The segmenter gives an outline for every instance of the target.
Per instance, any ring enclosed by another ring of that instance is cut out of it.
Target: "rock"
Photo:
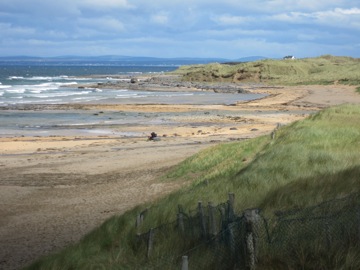
[[[230,130],[239,130],[235,127],[231,127],[233,128],[230,128]]]
[[[138,81],[138,79],[136,78],[131,78],[130,82],[133,83],[137,83]]]

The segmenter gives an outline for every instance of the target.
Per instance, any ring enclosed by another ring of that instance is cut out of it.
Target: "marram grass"
[[[201,201],[205,204],[210,201],[216,204],[226,201],[228,192],[235,193],[235,208],[238,212],[245,208],[260,207],[263,211],[264,215],[271,218],[275,210],[284,210],[314,205],[324,201],[342,197],[353,192],[360,192],[360,107],[355,105],[344,105],[324,110],[306,119],[281,128],[276,133],[275,139],[271,140],[269,135],[241,142],[222,144],[204,150],[182,162],[168,174],[162,177],[161,181],[188,181],[187,185],[178,191],[153,203],[140,229],[142,233],[150,229],[175,220],[179,204],[188,212],[196,208],[197,201]],[[148,206],[139,206],[123,215],[112,217],[101,226],[86,236],[78,243],[65,249],[61,252],[41,259],[27,269],[149,269],[149,263],[144,255],[146,248],[137,244],[135,225],[136,215]],[[360,267],[359,257],[354,255],[359,249],[349,249],[345,254],[334,250],[334,256],[314,258],[303,257],[304,265],[309,269],[326,269],[332,266],[341,269]],[[190,242],[187,247],[179,244],[181,236],[175,233],[158,241],[156,251],[169,257],[178,255],[186,249],[192,248]],[[266,269],[278,269],[275,261],[269,257]],[[282,265],[280,269],[289,269]],[[297,254],[300,262],[301,254]]]
[[[232,82],[236,83],[243,82],[252,82],[268,84],[283,85],[320,85],[341,84],[359,86],[360,82],[359,72],[360,68],[360,58],[340,57],[325,55],[320,57],[291,60],[274,60],[270,59],[253,62],[241,63],[234,65],[215,63],[203,65],[187,66],[183,66],[172,73],[182,75],[184,80],[191,81],[220,82]]]

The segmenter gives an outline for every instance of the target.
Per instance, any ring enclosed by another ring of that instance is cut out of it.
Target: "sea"
[[[114,133],[114,126],[148,123],[152,121],[159,121],[159,113],[152,118],[151,114],[113,112],[105,114],[91,111],[69,110],[29,110],[19,109],[28,106],[42,104],[77,104],[86,103],[97,104],[101,103],[124,104],[196,104],[200,105],[213,104],[231,104],[241,100],[249,100],[263,97],[259,95],[237,94],[225,94],[209,92],[165,92],[137,91],[126,89],[115,89],[79,88],[78,85],[112,82],[119,80],[128,80],[133,75],[166,73],[177,69],[179,65],[168,64],[164,65],[147,63],[143,64],[134,63],[129,64],[102,62],[76,62],[68,63],[52,61],[53,62],[29,61],[0,61],[0,137],[15,136],[42,136],[80,134],[92,134],[96,135]],[[116,135],[133,136],[138,136],[138,134],[120,132]]]
[[[106,63],[99,63],[95,64],[87,63],[78,63],[70,65],[63,65],[59,63],[44,64],[36,63],[12,63],[0,63],[0,106],[4,106],[26,104],[57,104],[97,102],[106,99],[113,99],[136,98],[142,97],[146,93],[122,89],[121,91],[109,90],[104,91],[99,89],[79,89],[78,84],[89,84],[109,82],[113,82],[121,79],[115,79],[110,76],[115,75],[137,75],[145,73],[161,73],[174,70],[178,67],[172,66],[122,66],[106,65]],[[109,76],[92,78],[91,75],[107,75]]]

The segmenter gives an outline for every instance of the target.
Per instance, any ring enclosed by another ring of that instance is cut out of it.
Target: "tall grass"
[[[168,174],[163,177],[160,181],[188,181],[187,185],[178,191],[153,203],[150,207],[149,213],[140,229],[143,232],[175,219],[178,206],[180,203],[186,211],[193,209],[198,201],[219,203],[225,201],[227,192],[234,192],[236,196],[235,209],[239,210],[252,207],[262,207],[266,216],[271,216],[274,210],[279,210],[313,205],[326,200],[338,198],[355,191],[360,192],[360,107],[352,105],[345,105],[324,110],[304,120],[279,129],[274,140],[267,136],[245,141],[214,146],[199,153],[181,163]],[[32,265],[30,269],[146,269],[147,264],[143,249],[136,244],[135,218],[138,213],[150,205],[142,205],[120,216],[113,217],[85,237],[82,241],[58,254],[44,258]],[[176,245],[180,236],[175,234],[167,239],[156,243],[158,251],[169,256],[181,254],[184,247]],[[345,254],[350,261],[354,254]]]

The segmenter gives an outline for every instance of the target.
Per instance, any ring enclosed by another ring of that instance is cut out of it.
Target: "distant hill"
[[[228,61],[227,59],[217,58],[167,58],[145,57],[122,56],[112,55],[108,55],[106,56],[94,56],[90,57],[78,56],[69,56],[47,57],[18,56],[0,57],[0,62],[5,62],[11,64],[20,64],[22,63],[38,65],[39,63],[47,65],[79,64],[84,63],[100,64],[119,65],[179,65],[204,64],[216,62],[223,62]]]
[[[178,66],[185,65],[200,64],[217,63],[238,61],[242,62],[246,62],[261,59],[265,58],[263,57],[254,56],[242,58],[234,60],[221,58],[193,58],[189,57],[171,58],[161,58],[153,57],[133,56],[110,55],[98,56],[76,56],[68,55],[70,56],[46,57],[18,56],[0,57],[0,62],[5,62],[9,64],[20,64],[22,63],[38,65],[39,63],[47,65],[56,65],[89,63],[96,64],[123,65],[174,65]]]
[[[267,59],[269,58],[262,56],[250,56],[246,57],[243,57],[233,61],[242,62],[250,62],[262,60]]]

